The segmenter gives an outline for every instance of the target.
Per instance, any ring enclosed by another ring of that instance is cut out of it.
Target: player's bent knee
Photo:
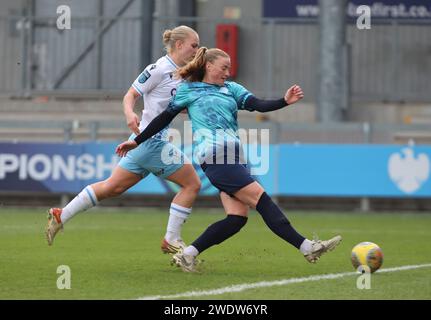
[[[189,192],[193,193],[198,194],[201,188],[201,183],[199,179],[195,180],[194,180],[185,185],[184,188],[188,190]]]
[[[237,198],[248,206],[255,209],[259,201],[261,194],[260,194],[256,192],[241,192],[240,190],[240,193],[236,193],[234,194]]]
[[[193,193],[194,191],[197,195],[198,194],[201,188],[201,183],[199,179],[198,181],[197,181],[193,183],[191,189],[192,187]]]

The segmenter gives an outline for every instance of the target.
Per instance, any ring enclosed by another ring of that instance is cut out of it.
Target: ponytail
[[[201,82],[205,75],[205,68],[207,62],[212,62],[221,56],[224,57],[230,57],[227,53],[222,50],[215,48],[209,49],[205,47],[198,48],[198,50],[193,60],[183,67],[177,70],[176,75],[178,77],[191,82]]]
[[[194,82],[198,81],[202,81],[205,74],[205,67],[206,61],[205,57],[208,50],[205,46],[198,49],[198,50],[193,60],[183,67],[177,70],[177,76],[188,81]]]

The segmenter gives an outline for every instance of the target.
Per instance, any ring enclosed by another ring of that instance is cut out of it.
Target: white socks
[[[178,205],[174,203],[171,203],[170,212],[165,239],[169,242],[176,240],[181,239],[181,229],[183,224],[187,219],[193,208],[186,208]]]
[[[98,201],[94,191],[91,186],[87,186],[71,201],[62,209],[61,220],[63,224],[64,224],[77,213],[84,211],[88,209],[97,205]]]
[[[186,255],[190,255],[196,257],[199,253],[199,251],[193,246],[191,245],[186,248],[185,248],[183,253]]]
[[[301,245],[299,249],[302,252],[300,253],[306,254],[310,252],[312,248],[312,241],[311,241],[307,239],[305,239]]]
[[[61,220],[63,224],[64,224],[76,214],[86,210],[97,205],[98,201],[94,191],[91,186],[87,186],[71,201],[62,209]],[[165,239],[169,242],[176,240],[181,239],[181,232],[182,226],[187,219],[193,208],[186,208],[178,205],[174,203],[171,203],[170,212]]]

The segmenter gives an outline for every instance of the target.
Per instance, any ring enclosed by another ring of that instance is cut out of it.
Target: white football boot
[[[338,235],[328,240],[312,240],[312,247],[309,253],[304,254],[305,259],[309,262],[312,263],[316,263],[323,254],[327,252],[331,251],[341,242],[342,238],[340,235]]]
[[[63,229],[63,225],[60,218],[62,211],[62,209],[58,208],[50,208],[48,211],[48,222],[45,230],[45,234],[49,247],[53,244],[54,239],[59,230]]]
[[[198,272],[195,266],[199,263],[198,262],[195,256],[189,255],[184,254],[181,249],[181,251],[173,255],[171,263],[171,265],[176,265],[177,267],[181,267],[181,269],[185,272],[193,273]]]
[[[182,239],[179,239],[169,242],[164,238],[163,237],[161,244],[161,249],[163,253],[167,254],[175,254],[179,252],[180,250],[184,250],[186,246],[186,245]]]

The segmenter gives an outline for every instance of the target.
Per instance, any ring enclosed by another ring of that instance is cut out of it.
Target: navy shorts
[[[203,163],[201,167],[205,174],[208,178],[212,184],[214,186],[221,191],[223,191],[232,196],[239,190],[255,181],[251,175],[249,169],[246,164],[209,164]]]

